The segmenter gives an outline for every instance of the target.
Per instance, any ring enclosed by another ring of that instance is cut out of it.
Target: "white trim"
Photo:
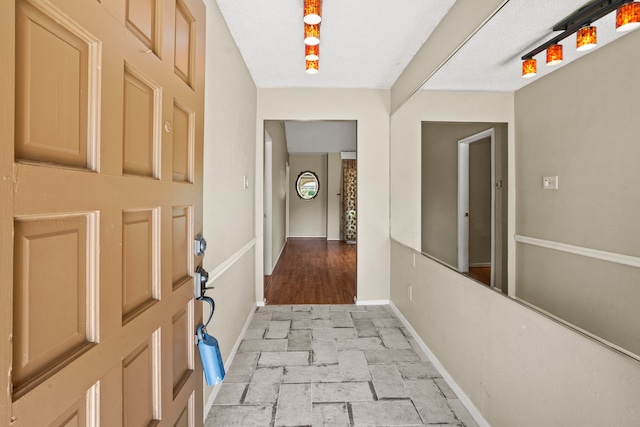
[[[588,248],[557,242],[540,239],[519,235],[515,235],[515,240],[516,242],[555,250],[596,259],[634,267],[640,267],[640,258],[632,256]]]
[[[261,305],[257,303],[252,308],[251,312],[250,312],[242,330],[238,337],[234,346],[225,364],[225,372],[228,372],[239,347],[244,336],[252,321],[257,306]],[[214,386],[213,390],[204,406],[203,411],[203,422],[205,421],[212,407],[216,397],[223,383],[222,381]]]
[[[254,247],[257,239],[254,236],[254,238],[233,254],[221,263],[213,270],[209,274],[209,279],[211,283],[218,279],[232,266],[247,253],[250,249]]]
[[[358,299],[354,297],[355,304],[358,305],[386,305],[390,304],[390,300],[358,300]]]
[[[471,416],[478,424],[481,427],[492,427],[484,418],[478,409],[477,409],[468,396],[460,387],[437,358],[420,337],[407,320],[393,303],[389,301],[389,305],[417,343],[427,356],[436,369],[459,399]]]
[[[286,246],[287,241],[285,239],[285,241],[276,258],[274,264],[273,262],[274,268],[274,270]],[[273,274],[273,270],[272,268],[272,272]]]
[[[272,139],[268,131],[265,129],[264,160],[264,184],[263,199],[264,207],[263,248],[264,261],[263,263],[264,275],[271,275],[274,267],[273,258],[273,181],[272,170],[273,165],[272,154]]]
[[[491,265],[491,263],[490,262],[487,262],[483,263],[471,263],[470,262],[469,267],[490,267]]]

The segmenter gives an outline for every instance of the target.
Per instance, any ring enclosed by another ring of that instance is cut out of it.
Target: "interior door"
[[[458,258],[458,271],[462,273],[468,273],[470,261],[470,217],[471,213],[470,206],[470,144],[479,143],[488,138],[490,142],[489,164],[490,170],[488,183],[483,181],[487,188],[483,193],[484,197],[488,199],[474,205],[488,205],[489,215],[489,247],[482,252],[488,250],[490,261],[490,287],[495,287],[495,165],[495,128],[491,128],[458,141]]]
[[[201,306],[193,300],[193,272],[200,259],[194,255],[193,238],[202,228],[202,172],[205,10],[202,0],[9,0],[0,2],[0,197],[0,390],[0,426],[202,426],[202,371],[194,350],[194,323],[201,319]]]

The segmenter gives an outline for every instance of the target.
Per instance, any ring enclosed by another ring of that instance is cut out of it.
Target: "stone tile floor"
[[[476,423],[434,367],[389,306],[323,305],[294,305],[290,306],[265,306],[257,309],[207,418],[204,426],[407,426],[436,424],[442,427],[478,427]]]

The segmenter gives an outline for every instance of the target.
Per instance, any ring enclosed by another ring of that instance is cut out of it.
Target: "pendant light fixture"
[[[548,47],[546,53],[546,62],[548,66],[556,65],[561,63],[563,59],[563,46],[559,44],[555,44]]]
[[[305,45],[305,59],[308,61],[318,61],[319,57],[319,44],[315,45]]]
[[[636,1],[632,1],[621,6],[617,9],[616,14],[616,31],[620,32],[629,31],[636,28],[640,27],[640,2]]]
[[[319,62],[317,61],[306,61],[306,72],[310,74],[315,74],[319,72]]]
[[[537,71],[537,64],[536,59],[530,58],[531,59],[526,59],[522,64],[522,77],[525,78],[530,78],[535,76]]]
[[[538,54],[547,49],[547,65],[558,64],[562,59],[562,47],[559,42],[576,33],[576,50],[585,51],[596,47],[597,38],[596,29],[592,24],[615,10],[616,14],[616,31],[627,31],[640,27],[640,1],[622,0],[593,0],[586,5],[578,9],[553,27],[553,31],[557,31],[561,33],[522,56],[523,64],[523,77],[530,77],[534,75],[531,71],[533,67],[531,61]]]
[[[320,24],[322,20],[322,0],[303,0],[304,43],[305,45],[305,69],[308,74],[317,74],[319,70],[319,54],[320,32]]]
[[[321,14],[322,4],[321,0],[304,0],[304,13],[303,20],[306,24],[315,25],[321,23]]]
[[[318,45],[320,41],[319,39],[320,35],[320,25],[318,24],[312,25],[308,24],[304,24],[304,43],[307,45]]]
[[[597,37],[597,31],[595,26],[584,26],[578,30],[576,37],[576,51],[584,51],[589,50],[596,47]]]

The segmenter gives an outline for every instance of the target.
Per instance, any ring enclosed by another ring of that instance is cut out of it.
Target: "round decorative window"
[[[296,190],[299,197],[304,200],[311,200],[315,198],[318,194],[320,185],[318,177],[314,172],[308,171],[302,171],[298,176],[296,182]]]

